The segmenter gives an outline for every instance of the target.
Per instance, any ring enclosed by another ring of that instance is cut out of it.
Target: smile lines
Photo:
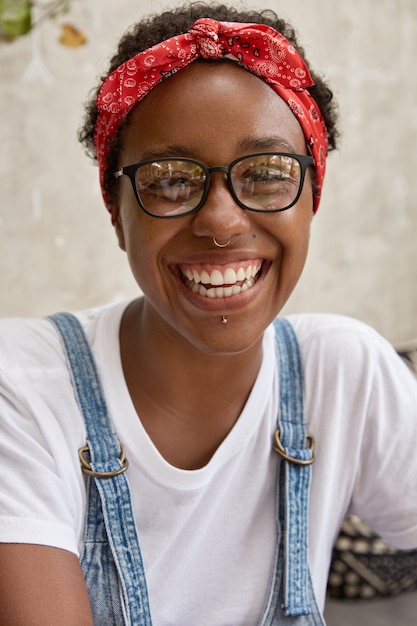
[[[213,298],[225,298],[240,294],[253,286],[257,279],[263,263],[257,260],[256,264],[247,264],[240,266],[236,269],[230,266],[222,270],[215,268],[209,271],[204,269],[199,271],[193,267],[181,267],[182,275],[186,278],[185,283],[190,290],[204,297]]]

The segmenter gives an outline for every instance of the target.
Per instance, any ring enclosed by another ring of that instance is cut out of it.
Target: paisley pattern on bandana
[[[188,33],[176,36],[164,41],[126,61],[106,78],[97,96],[98,116],[95,129],[95,141],[103,196],[107,209],[111,209],[104,187],[108,151],[122,121],[136,105],[141,100],[158,84],[199,58],[216,60],[224,58],[233,60],[269,84],[287,104],[300,123],[309,149],[314,159],[315,183],[314,212],[318,207],[325,170],[327,150],[327,131],[319,108],[307,89],[314,84],[307,66],[301,56],[284,36],[267,25],[226,22],[220,22],[205,17],[195,22]]]

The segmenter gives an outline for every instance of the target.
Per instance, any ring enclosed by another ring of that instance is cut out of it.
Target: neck
[[[206,464],[238,419],[256,379],[262,359],[262,344],[260,339],[256,345],[238,354],[218,354],[206,353],[185,340],[159,319],[157,323],[147,312],[142,301],[134,303],[128,308],[122,320],[120,337],[123,368],[129,392],[142,423],[154,443],[166,460],[172,464],[185,469],[195,469]]]

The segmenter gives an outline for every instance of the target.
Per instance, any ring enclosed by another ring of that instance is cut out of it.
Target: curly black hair
[[[84,121],[78,133],[79,140],[84,146],[88,155],[97,163],[97,157],[94,144],[94,131],[98,113],[96,102],[97,93],[106,77],[126,60],[168,38],[187,32],[197,19],[206,17],[222,21],[229,21],[247,23],[262,23],[272,27],[286,37],[299,52],[309,67],[302,47],[298,45],[296,33],[293,28],[287,21],[279,18],[273,10],[242,10],[210,2],[197,1],[185,3],[174,9],[151,15],[141,20],[130,28],[122,37],[115,54],[111,57],[107,73],[100,78],[97,87],[92,91],[89,99],[86,103]],[[339,134],[337,128],[337,109],[332,92],[322,77],[309,68],[315,84],[308,89],[320,108],[327,127],[329,151],[335,149]],[[104,185],[110,202],[116,198],[116,180],[109,174],[117,168],[117,160],[120,149],[120,140],[121,132],[125,125],[126,120],[120,126],[112,143],[107,160],[107,165]]]

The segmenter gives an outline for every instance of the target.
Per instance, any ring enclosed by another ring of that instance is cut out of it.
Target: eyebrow
[[[141,161],[145,161],[150,160],[161,158],[177,157],[196,158],[196,153],[185,146],[178,144],[173,144],[160,149],[153,149],[145,151],[142,155]]]
[[[282,149],[286,152],[296,153],[294,147],[286,140],[279,136],[265,137],[250,136],[245,138],[238,143],[238,149],[243,152],[252,151],[256,152],[259,151],[266,151],[270,150],[275,151],[278,149]]]
[[[283,151],[295,154],[295,149],[290,143],[279,136],[263,137],[249,136],[239,141],[237,145],[237,152],[246,153],[251,152],[276,151]],[[190,148],[180,144],[174,144],[158,149],[151,149],[144,152],[141,157],[141,161],[145,161],[162,158],[177,157],[183,157],[187,158],[200,159],[200,155]]]

